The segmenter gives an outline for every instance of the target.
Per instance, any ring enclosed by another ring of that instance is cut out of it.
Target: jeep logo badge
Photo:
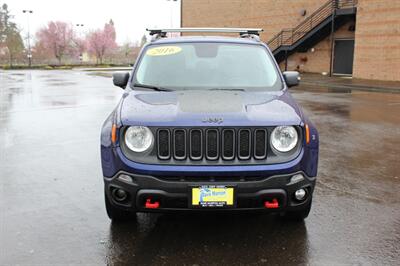
[[[214,123],[219,124],[223,123],[223,118],[206,118],[201,121],[204,123]]]

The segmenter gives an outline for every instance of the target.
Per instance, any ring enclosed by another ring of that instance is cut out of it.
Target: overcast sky
[[[122,44],[126,41],[139,41],[145,32],[146,27],[171,27],[171,22],[173,27],[180,27],[180,0],[175,1],[171,0],[113,0],[109,1],[99,0],[91,1],[79,0],[0,0],[0,4],[7,3],[11,12],[14,16],[14,20],[23,31],[23,35],[26,36],[27,24],[27,15],[21,12],[24,9],[29,9],[34,11],[29,18],[31,34],[51,20],[57,20],[69,22],[75,26],[78,22],[85,25],[81,28],[77,28],[78,32],[83,33],[92,29],[101,28],[111,19],[114,21],[117,34],[117,43]]]

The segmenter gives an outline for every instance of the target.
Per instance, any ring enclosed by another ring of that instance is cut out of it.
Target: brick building
[[[182,0],[181,13],[181,27],[247,27],[264,28],[261,39],[269,44],[282,68],[295,69],[306,72],[327,73],[350,75],[357,78],[368,79],[400,81],[400,0],[235,0]]]

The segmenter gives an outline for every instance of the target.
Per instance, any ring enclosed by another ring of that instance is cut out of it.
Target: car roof
[[[240,37],[216,36],[181,36],[177,37],[159,38],[158,38],[152,41],[151,40],[151,44],[165,44],[174,43],[195,42],[219,42],[232,43],[251,44],[255,44],[260,43],[261,45],[261,42],[255,39],[246,37],[247,38]]]

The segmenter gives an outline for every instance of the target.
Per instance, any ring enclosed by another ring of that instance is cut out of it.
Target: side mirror
[[[114,85],[122,88],[125,89],[125,86],[126,88],[130,76],[129,72],[117,72],[113,73],[113,83]]]
[[[284,71],[283,74],[285,81],[288,87],[291,87],[299,85],[300,78],[299,73],[300,72],[294,71]]]

